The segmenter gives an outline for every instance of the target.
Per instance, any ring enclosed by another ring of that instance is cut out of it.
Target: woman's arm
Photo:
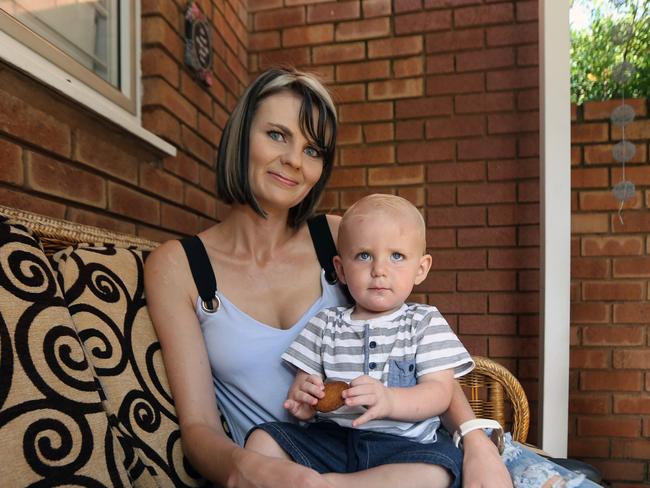
[[[148,307],[160,343],[166,371],[179,420],[183,450],[192,465],[206,478],[223,486],[234,487],[287,487],[287,480],[295,482],[295,486],[330,487],[316,472],[288,461],[270,458],[238,446],[226,436],[220,424],[209,362],[202,334],[194,309],[194,298],[198,294],[192,279],[185,255],[179,242],[171,241],[162,245],[149,256],[145,265],[145,284]]]
[[[500,456],[497,448],[487,436],[480,429],[469,433],[463,439],[464,460],[463,465],[463,488],[512,488],[512,482],[509,474]],[[453,433],[463,422],[476,418],[459,383],[455,382],[454,390],[449,408],[442,418],[442,422],[449,432]]]

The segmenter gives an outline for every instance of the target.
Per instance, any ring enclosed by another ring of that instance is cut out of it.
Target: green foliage
[[[623,95],[628,98],[646,97],[650,96],[650,0],[616,0],[619,7],[614,10],[613,2],[605,0],[581,0],[591,8],[591,25],[584,30],[571,30],[571,100],[580,104],[592,100],[605,100],[619,98]],[[612,80],[612,70],[622,61],[627,61],[635,67],[636,71],[628,81],[622,84]],[[613,31],[625,24],[632,25],[632,35],[627,42],[616,45],[612,38]]]

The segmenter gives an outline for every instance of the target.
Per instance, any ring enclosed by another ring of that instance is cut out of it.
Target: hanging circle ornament
[[[634,110],[631,106],[626,104],[622,104],[613,110],[611,114],[610,119],[613,125],[619,127],[623,127],[632,122],[635,118],[635,114]]]
[[[635,189],[635,185],[630,181],[621,181],[613,187],[612,192],[615,198],[620,202],[624,202],[630,199],[634,196]]]
[[[613,157],[617,162],[624,163],[630,161],[634,156],[636,152],[636,148],[634,144],[626,140],[622,140],[613,146],[612,151]]]
[[[194,1],[188,3],[185,15],[185,51],[184,56],[186,65],[194,72],[195,76],[207,86],[211,86],[213,81],[211,73],[213,58],[213,46],[212,29],[209,23]]]
[[[621,22],[613,27],[611,33],[611,38],[612,42],[616,45],[620,45],[624,44],[629,40],[630,40],[633,34],[633,25],[628,22]]]
[[[635,74],[636,70],[635,66],[631,63],[627,61],[624,61],[616,65],[615,65],[612,71],[612,79],[618,83],[623,84],[627,83],[634,74]]]

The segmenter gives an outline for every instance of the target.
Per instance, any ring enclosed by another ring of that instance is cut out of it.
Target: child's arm
[[[351,382],[351,387],[343,392],[346,406],[354,406],[363,405],[369,409],[352,422],[353,427],[357,427],[373,419],[387,418],[400,421],[417,422],[444,413],[448,408],[450,404],[455,382],[453,368],[426,374],[418,378],[418,384],[410,387],[387,388],[379,381],[364,375],[357,378]]]
[[[320,398],[324,397],[324,385],[320,376],[313,374],[309,374],[299,369],[289,390],[287,398],[283,405],[292,415],[300,420],[309,420],[315,415],[315,411],[314,407]]]

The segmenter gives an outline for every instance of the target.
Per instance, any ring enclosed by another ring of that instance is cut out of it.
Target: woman
[[[153,252],[146,262],[145,277],[148,306],[160,340],[166,370],[178,414],[184,452],[195,468],[205,477],[227,487],[329,487],[326,481],[317,473],[290,461],[269,458],[241,447],[246,431],[258,422],[290,419],[281,406],[294,374],[281,363],[280,356],[313,314],[323,307],[339,305],[347,301],[339,288],[325,279],[306,222],[312,214],[332,170],[336,136],[336,111],[327,90],[312,77],[292,70],[273,69],[262,74],[245,92],[232,114],[222,136],[218,160],[218,196],[233,208],[224,221],[200,233],[192,245],[169,241]],[[478,430],[464,437],[465,461],[464,486],[512,486],[494,444]],[[457,387],[445,424],[452,429],[474,416],[461,390]],[[194,280],[211,266],[218,284],[217,301],[199,291]],[[209,263],[189,269],[188,258],[194,260],[204,247]],[[230,440],[222,427],[214,392],[234,439]],[[335,239],[340,218],[327,216],[328,227]]]

